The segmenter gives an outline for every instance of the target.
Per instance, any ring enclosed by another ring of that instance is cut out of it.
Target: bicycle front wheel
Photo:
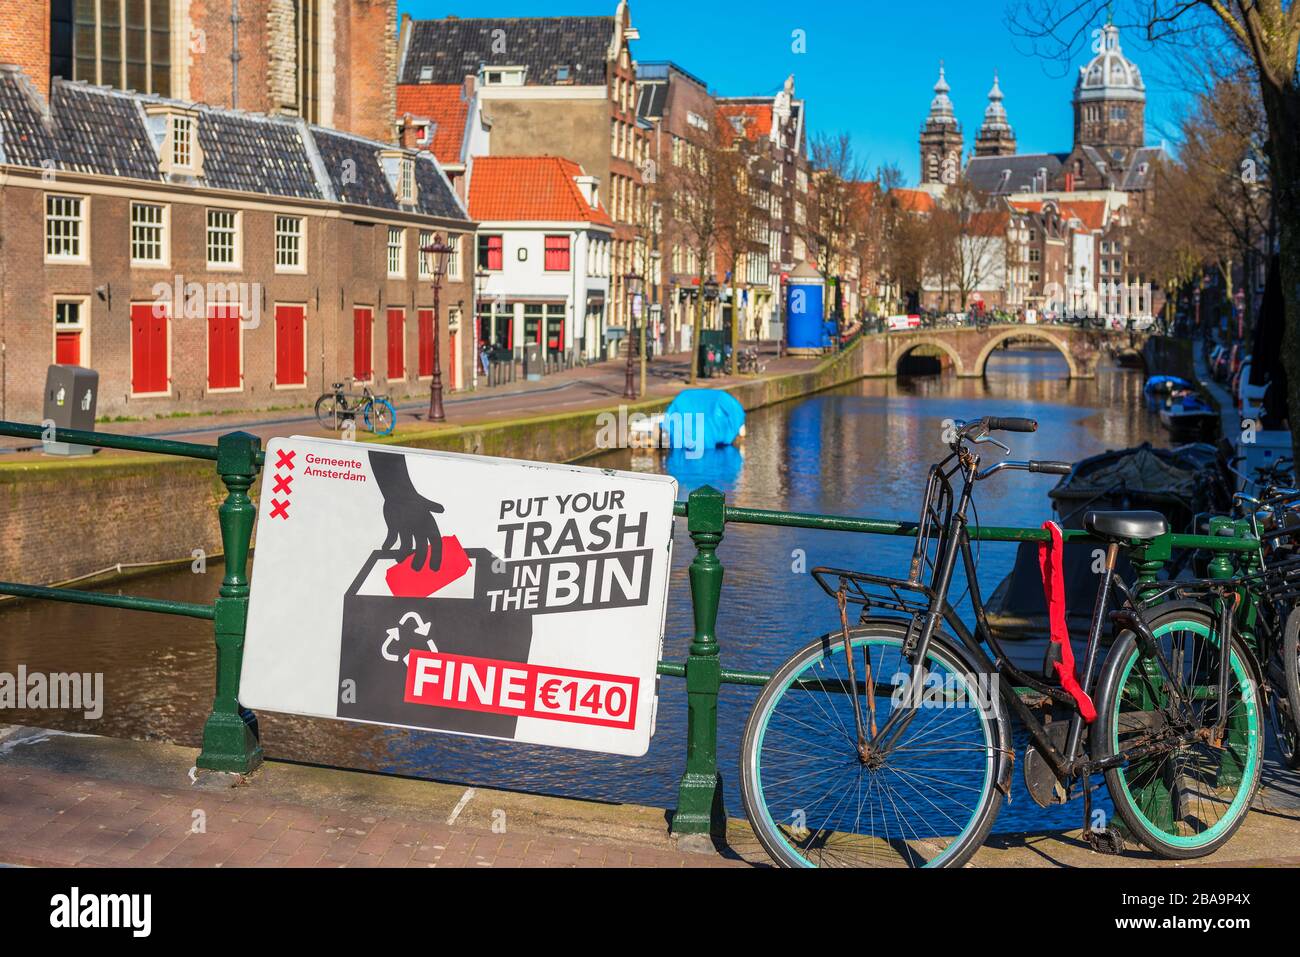
[[[320,397],[315,406],[315,414],[318,422],[324,428],[334,430],[338,429],[346,411],[346,404],[339,399],[336,394],[327,394]]]
[[[1252,656],[1235,636],[1230,643],[1226,700],[1220,700],[1221,639],[1213,610],[1197,602],[1172,602],[1147,613],[1159,653],[1153,658],[1143,658],[1135,636],[1127,631],[1116,640],[1101,674],[1098,718],[1092,729],[1092,755],[1102,759],[1134,750],[1136,756],[1104,773],[1117,813],[1135,836],[1154,853],[1173,860],[1206,856],[1223,846],[1244,820],[1260,781],[1263,741],[1258,679]],[[1216,742],[1214,732],[1226,715],[1223,739]],[[1135,749],[1163,742],[1165,746],[1142,754]]]
[[[742,795],[747,815],[761,844],[780,865],[811,867],[918,867],[961,866],[985,840],[1003,798],[996,786],[998,755],[1010,739],[994,683],[979,675],[957,648],[936,635],[922,667],[914,671],[902,651],[907,630],[891,623],[876,621],[850,631],[859,706],[869,722],[868,687],[875,701],[875,721],[879,730],[897,713],[898,737],[870,750],[865,761],[858,752],[850,681],[842,635],[831,634],[809,644],[786,663],[761,692],[745,728],[742,756]],[[919,681],[925,693],[919,706],[910,704],[911,681]]]
[[[365,424],[375,435],[384,436],[390,434],[395,428],[396,413],[394,407],[388,399],[375,399],[366,409],[364,415]]]

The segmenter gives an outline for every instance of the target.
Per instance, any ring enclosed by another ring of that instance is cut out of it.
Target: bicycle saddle
[[[332,388],[336,390],[342,390],[346,384],[340,382],[332,384]]]
[[[1169,528],[1165,518],[1161,513],[1150,511],[1091,511],[1085,514],[1083,523],[1085,530],[1096,537],[1108,541],[1149,540],[1168,533]]]

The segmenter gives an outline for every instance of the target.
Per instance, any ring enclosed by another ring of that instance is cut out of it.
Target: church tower
[[[1134,150],[1145,146],[1145,87],[1139,68],[1125,57],[1120,45],[1118,28],[1109,20],[1100,32],[1094,58],[1079,71],[1074,98],[1074,129],[1075,151],[1084,146],[1092,147],[1103,153],[1107,162],[1118,167],[1124,166]]]
[[[946,81],[944,69],[941,62],[938,81],[934,87],[935,96],[920,135],[921,167],[921,184],[947,184],[955,181],[961,175],[963,136],[948,95],[950,88]]]
[[[993,86],[988,95],[989,103],[984,116],[984,120],[975,140],[975,156],[982,157],[1010,156],[1016,153],[1017,144],[1013,128],[1010,126],[1003,102],[1004,97],[999,85],[998,77],[995,73]]]

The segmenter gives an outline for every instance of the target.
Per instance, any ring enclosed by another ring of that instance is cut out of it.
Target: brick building
[[[473,345],[468,326],[471,292],[467,261],[474,226],[432,156],[308,124],[303,118],[244,113],[55,79],[47,97],[14,66],[0,67],[0,336],[0,418],[39,420],[45,369],[53,361],[91,366],[100,373],[99,414],[137,416],[307,405],[331,383],[353,376],[399,398],[426,394],[432,371],[432,302],[428,258],[418,251],[437,234],[452,237],[460,250],[442,294],[441,361],[446,386],[465,389],[473,378]]]
[[[4,0],[4,31],[0,32],[0,63],[17,63],[44,96],[49,94],[52,76],[228,108],[304,117],[307,121],[384,141],[392,141],[397,57],[396,0],[242,0],[236,5],[224,0]]]
[[[571,160],[596,179],[613,225],[610,299],[601,332],[612,342],[626,326],[632,302],[625,278],[632,273],[644,277],[649,264],[645,236],[649,213],[649,197],[644,172],[649,155],[648,132],[636,117],[636,71],[629,44],[638,37],[626,0],[620,0],[613,16],[479,19],[402,20],[399,41],[398,97],[403,106],[397,117],[404,126],[418,125],[423,118],[439,130],[445,119],[418,116],[419,86],[463,87],[475,99],[468,109],[465,148],[490,149],[490,156],[558,156]],[[471,152],[464,157],[465,176],[472,181],[474,156],[488,154]],[[478,141],[470,134],[490,130],[488,140]]]

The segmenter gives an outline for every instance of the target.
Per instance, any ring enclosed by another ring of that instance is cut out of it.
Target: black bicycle
[[[1115,572],[1121,548],[1143,547],[1169,532],[1164,516],[1149,512],[1092,512],[1085,517],[1085,530],[1108,545],[1075,694],[1060,681],[1015,667],[987,626],[967,519],[975,485],[1005,470],[1067,475],[1066,463],[1001,461],[982,470],[973,446],[990,443],[1010,451],[990,433],[1036,431],[1033,420],[986,418],[954,428],[948,456],[929,471],[909,574],[902,579],[833,568],[813,569],[819,584],[838,604],[841,628],[802,647],[765,685],[746,724],[741,762],[744,806],[759,841],[778,863],[790,866],[961,866],[983,843],[1010,788],[1014,761],[1009,715],[1014,715],[1030,738],[1022,770],[1032,799],[1045,807],[1084,795],[1085,835],[1098,850],[1122,850],[1121,832],[1092,819],[1092,777],[1100,773],[1129,834],[1164,858],[1196,858],[1220,848],[1241,824],[1258,785],[1262,746],[1257,670],[1251,653],[1234,632],[1232,582],[1179,582],[1182,598],[1169,585],[1139,600]],[[973,632],[948,601],[957,560],[963,563],[975,619]],[[1104,664],[1096,669],[1108,620],[1115,635]],[[856,625],[850,625],[849,608],[860,609]],[[1084,718],[1095,700],[1095,721]]]
[[[395,429],[396,411],[390,398],[384,395],[376,395],[365,385],[359,395],[345,391],[345,383],[334,383],[331,391],[320,396],[315,407],[316,418],[322,427],[339,431],[349,422],[355,423],[358,414],[362,417],[365,427],[377,435],[384,436],[389,434]]]

